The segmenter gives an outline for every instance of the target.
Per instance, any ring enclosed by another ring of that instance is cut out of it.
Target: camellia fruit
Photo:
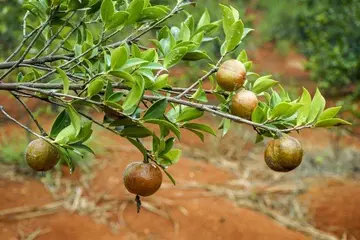
[[[247,90],[241,90],[235,94],[232,98],[231,111],[234,115],[250,120],[253,112],[257,106],[259,101],[258,100],[257,96],[252,92]]]
[[[287,172],[292,170],[299,166],[301,163],[303,155],[303,150],[298,140],[290,136],[283,136],[278,139],[271,140],[266,147],[264,155],[266,164],[274,171],[283,172]]]
[[[240,61],[236,60],[227,60],[220,66],[217,72],[216,77],[217,82],[219,86],[223,89],[227,91],[234,91],[240,89],[243,85],[245,81],[246,77],[246,69],[244,65]]]
[[[60,158],[60,153],[58,149],[45,140],[41,139],[36,139],[29,144],[26,150],[26,155],[25,153],[26,160],[28,164],[33,170],[38,171],[46,171],[52,169],[58,162]]]
[[[123,174],[123,178],[124,184],[127,190],[131,193],[144,197],[149,196],[155,193],[160,187],[162,183],[162,173],[159,167],[153,163],[135,162],[128,165],[125,170]]]

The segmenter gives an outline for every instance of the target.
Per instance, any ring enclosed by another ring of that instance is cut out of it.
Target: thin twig
[[[6,117],[14,122],[27,131],[37,137],[46,140],[45,137],[42,136],[31,130],[31,129],[19,122],[8,114],[4,109],[3,106],[0,106],[0,110]]]
[[[217,63],[214,68],[213,68],[209,71],[203,76],[192,84],[191,86],[186,89],[181,93],[177,96],[175,97],[179,99],[181,98],[190,91],[194,88],[201,82],[210,76],[217,71],[218,68],[222,61],[225,56],[221,56],[221,57]]]
[[[42,136],[46,137],[48,135],[41,125],[40,124],[36,118],[32,113],[31,111],[21,99],[20,97],[13,93],[12,94],[21,104],[27,112],[36,125],[40,131],[42,135]]]
[[[25,58],[37,40],[38,38],[42,33],[45,28],[46,27],[47,27],[50,22],[52,16],[51,15],[38,31],[37,33],[32,40],[29,45],[24,52],[18,61],[17,61],[15,65],[14,65],[0,77],[0,80],[2,80],[16,68]]]

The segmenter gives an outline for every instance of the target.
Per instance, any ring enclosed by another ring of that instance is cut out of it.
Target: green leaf
[[[76,133],[73,125],[69,125],[60,131],[58,135],[56,137],[54,141],[55,143],[60,144],[67,144],[70,140],[71,139],[75,138],[75,135]]]
[[[66,111],[67,110],[63,110],[57,117],[52,126],[52,128],[50,133],[50,137],[54,138],[65,128],[71,124],[71,121],[69,116]]]
[[[128,54],[126,48],[123,46],[116,48],[111,54],[111,70],[115,70],[120,68],[124,66],[124,65],[127,61],[128,57]]]
[[[196,92],[191,96],[191,98],[202,102],[208,102],[208,100],[205,92],[202,87],[202,85],[200,85]]]
[[[97,94],[103,89],[104,85],[104,84],[103,80],[99,79],[96,79],[92,81],[88,86],[88,97],[91,97]]]
[[[332,107],[327,109],[320,114],[318,120],[317,120],[318,122],[324,120],[329,119],[335,117],[342,107],[340,106],[338,107]]]
[[[113,89],[111,81],[108,80],[107,82],[107,86],[105,92],[104,99],[107,100],[108,100],[113,93]]]
[[[180,31],[179,36],[179,40],[186,41],[188,41],[189,40],[191,36],[191,32],[187,25],[184,22],[183,24],[182,22]]]
[[[186,129],[192,132],[199,137],[202,142],[204,142],[205,138],[204,134],[202,132],[192,129]]]
[[[163,118],[163,116],[165,112],[168,102],[167,99],[164,98],[157,101],[153,104],[151,106],[146,112],[143,117],[144,120],[149,119],[158,119]]]
[[[303,104],[303,106],[299,109],[297,119],[297,126],[301,126],[304,122],[305,123],[309,115],[310,109],[311,100],[311,96],[309,92],[304,88],[303,87],[303,92],[301,97],[299,101],[299,103]]]
[[[175,65],[184,57],[187,52],[187,47],[178,47],[180,48],[173,49],[169,54],[165,56],[164,62],[164,66],[167,68],[170,68]]]
[[[168,76],[170,75],[166,74],[163,74],[159,76],[154,83],[150,86],[149,85],[149,89],[154,91],[157,90],[161,89],[168,85]]]
[[[111,17],[111,18],[106,24],[106,29],[109,30],[115,29],[118,28],[124,24],[127,20],[129,16],[129,13],[125,11],[120,11],[116,13]]]
[[[258,134],[256,136],[255,144],[256,144],[263,141],[264,139],[264,137],[262,135]]]
[[[199,118],[200,117],[204,114],[204,112],[195,108],[187,107],[185,107],[177,118],[176,117],[176,122],[183,122],[188,121]]]
[[[145,6],[145,4],[144,0],[133,0],[129,5],[128,9],[127,7],[127,12],[130,14],[127,22],[130,24],[136,22],[141,16],[143,10]]]
[[[138,147],[138,149],[143,155],[145,160],[146,158],[147,160],[147,150],[142,143],[134,139],[130,138],[126,138],[129,142],[133,144],[137,149]]]
[[[165,120],[157,119],[147,119],[146,118],[145,123],[156,124],[160,126],[164,127],[174,133],[177,138],[180,139],[180,132],[177,126],[170,122]]]
[[[317,89],[310,106],[310,112],[308,117],[306,121],[307,123],[311,123],[315,121],[316,121],[317,117],[321,114],[325,107],[326,102],[325,101],[324,97],[321,94],[319,90],[320,89]]]
[[[292,105],[290,109],[286,111],[283,115],[284,118],[290,117],[294,115],[303,105],[304,104],[298,103],[293,103],[290,105]]]
[[[96,155],[94,151],[88,146],[81,143],[77,143],[75,144],[71,144],[70,146],[77,149],[82,150],[83,150],[90,153],[94,155]]]
[[[102,4],[101,5],[100,12],[101,10],[101,17],[102,21],[106,23],[110,21],[115,12],[115,9],[112,0],[103,0]]]
[[[171,165],[176,164],[178,162],[179,162],[182,152],[180,149],[173,149],[171,150],[167,153],[162,156],[165,157],[171,161]]]
[[[67,110],[69,116],[71,120],[71,123],[74,128],[75,132],[75,137],[80,133],[81,127],[81,120],[80,116],[77,112],[72,105],[68,105]]]
[[[167,15],[168,11],[167,11],[164,9],[157,6],[151,6],[153,7],[148,7],[143,10],[141,17],[143,19],[158,19],[163,17]]]
[[[67,149],[60,147],[62,148],[59,148],[61,152],[61,159],[64,160],[67,164],[69,168],[70,174],[72,174],[74,172],[75,168],[74,164]]]
[[[338,118],[329,118],[331,119],[327,119],[319,121],[315,124],[315,127],[329,127],[345,125],[352,125],[352,124],[342,119]]]
[[[125,80],[130,83],[134,83],[135,81],[132,75],[131,75],[127,72],[119,70],[115,71],[110,71],[109,74]]]
[[[221,10],[222,8],[223,22],[223,26],[224,32],[227,37],[228,34],[229,36],[230,28],[233,24],[236,21],[234,16],[233,13],[232,9],[224,5],[220,4]]]
[[[265,77],[258,78],[255,82],[253,86],[252,90],[255,94],[259,94],[267,90],[278,83],[278,82],[269,78],[271,76],[263,76]]]
[[[163,151],[162,149],[161,154],[165,154],[171,150],[174,144],[175,140],[176,139],[172,137],[170,138],[165,141],[165,145]]]
[[[244,28],[243,22],[240,20],[237,21],[231,25],[228,35],[226,37],[226,51],[229,52],[230,52],[236,48],[240,43],[242,36]]]
[[[56,68],[56,69],[60,76],[63,82],[63,92],[64,94],[68,94],[70,82],[68,77],[65,72],[61,69],[60,68]]]
[[[174,185],[176,185],[176,182],[172,175],[163,167],[164,168],[162,168],[165,173],[171,181],[173,184]]]
[[[122,106],[124,110],[128,110],[132,108],[138,104],[144,92],[145,84],[143,77],[139,76],[135,76],[135,83],[134,85],[127,96]]]
[[[238,54],[237,60],[243,63],[247,62],[248,61],[248,57],[246,51],[244,50],[242,50],[239,55]]]
[[[148,137],[154,134],[148,129],[142,126],[130,126],[125,128],[120,132],[120,134],[121,136],[133,138],[143,138]]]
[[[126,64],[122,66],[122,69],[125,69],[134,67],[144,63],[147,63],[148,61],[138,58],[130,58],[132,59],[128,59],[126,63],[124,63]]]
[[[222,136],[224,137],[228,132],[231,126],[231,120],[229,119],[223,119],[222,127],[223,131],[223,132]]]
[[[251,118],[253,122],[258,123],[263,123],[266,119],[266,114],[262,108],[258,105],[253,112]]]
[[[182,59],[182,60],[191,61],[197,61],[202,59],[206,59],[211,60],[211,59],[207,54],[206,52],[199,50],[194,50],[196,51],[189,52],[188,51],[185,55]]]
[[[209,126],[204,124],[196,123],[185,123],[183,126],[184,128],[198,130],[209,133],[210,134],[214,136],[216,136],[216,132]]]
[[[271,119],[275,119],[284,115],[288,111],[291,109],[292,105],[288,103],[284,102],[282,102],[277,105],[271,110],[270,117]]]
[[[197,29],[199,29],[203,26],[210,24],[210,17],[209,13],[207,9],[206,8],[200,19],[197,26]]]

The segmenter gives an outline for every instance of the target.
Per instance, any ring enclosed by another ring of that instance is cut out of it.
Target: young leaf
[[[308,117],[310,111],[311,97],[310,93],[304,88],[303,87],[303,92],[301,97],[299,101],[299,103],[303,104],[303,106],[299,109],[297,119],[297,126],[301,126],[304,122],[305,123]]]
[[[67,110],[63,110],[57,117],[52,126],[52,128],[50,133],[50,137],[54,138],[65,128],[71,124],[71,121],[69,116],[66,111]]]
[[[157,101],[146,111],[146,112],[143,117],[144,120],[149,119],[158,119],[163,118],[163,114],[164,114],[168,103],[167,99],[161,99]]]
[[[135,83],[134,85],[130,91],[123,104],[122,107],[124,110],[128,110],[132,108],[138,104],[144,92],[145,84],[144,78],[140,76],[136,76],[135,79]]]
[[[321,94],[319,90],[320,89],[317,89],[310,106],[310,112],[308,117],[306,121],[308,122],[306,123],[311,123],[315,121],[316,121],[317,117],[321,114],[325,107],[325,100],[323,96]]]
[[[210,17],[209,13],[207,9],[206,8],[198,23],[197,28],[198,29],[199,29],[203,26],[210,24]]]
[[[248,57],[246,51],[244,50],[242,50],[239,55],[238,54],[237,60],[243,63],[247,62],[248,61]]]
[[[129,13],[125,11],[120,11],[116,13],[111,17],[111,18],[106,24],[106,29],[109,30],[115,29],[118,28],[124,24],[127,20],[129,16]]]
[[[320,114],[318,120],[317,120],[318,122],[324,120],[329,119],[335,117],[342,107],[340,106],[338,107],[332,107],[327,109]]]
[[[188,121],[201,117],[204,113],[204,112],[195,108],[187,107],[185,108],[184,108],[180,114],[176,119],[176,122],[183,122]]]
[[[191,129],[199,130],[205,132],[206,132],[214,136],[216,136],[216,132],[209,126],[204,124],[196,123],[185,123],[183,126],[184,128]]]
[[[56,68],[57,71],[61,77],[63,82],[63,92],[64,94],[68,94],[70,81],[69,80],[68,76],[66,74],[62,69],[58,68]]]
[[[187,52],[187,47],[178,47],[180,48],[173,49],[169,54],[165,56],[164,62],[164,66],[167,68],[170,68],[178,63],[184,56]]]
[[[329,127],[345,125],[352,125],[352,124],[342,119],[336,118],[329,118],[331,119],[327,119],[319,121],[315,124],[315,127]]]
[[[278,83],[278,82],[269,78],[271,76],[263,76],[265,77],[258,78],[255,82],[253,86],[252,90],[255,94],[259,94],[267,90]]]
[[[96,79],[92,81],[88,86],[88,97],[91,97],[97,94],[103,89],[104,85],[104,84],[103,80],[99,79]]]
[[[111,70],[115,70],[120,68],[124,66],[124,65],[127,61],[128,57],[126,48],[123,46],[121,46],[114,50],[111,54]]]
[[[177,138],[180,139],[180,132],[177,126],[170,122],[165,120],[157,119],[148,119],[144,121],[146,122],[144,123],[156,124],[169,130],[174,133]]]
[[[263,123],[266,119],[266,114],[262,108],[258,105],[253,112],[251,118],[252,121],[256,123]]]
[[[232,11],[231,8],[228,7],[224,5],[220,4],[221,10],[222,8],[223,20],[223,26],[224,32],[226,36],[229,35],[230,32],[230,28],[235,21],[236,21]]]
[[[161,89],[168,85],[168,74],[163,74],[159,76],[154,83],[150,86],[149,85],[149,89],[154,91],[157,90]]]
[[[228,35],[226,37],[226,51],[229,52],[230,52],[236,48],[240,43],[242,37],[244,26],[242,21],[240,20],[237,21],[231,25]]]
[[[277,105],[271,110],[270,117],[271,119],[275,119],[282,116],[288,112],[291,108],[292,106],[291,104],[284,102],[282,102]]]
[[[196,92],[191,96],[191,98],[202,102],[208,102],[208,100],[206,94],[201,85],[200,85]]]
[[[106,23],[110,21],[111,17],[114,15],[115,11],[115,9],[112,0],[103,0],[102,4],[101,5],[100,12],[101,10],[101,17],[102,21]]]
[[[127,7],[127,12],[130,14],[127,22],[130,24],[136,22],[141,16],[143,10],[145,6],[145,4],[144,0],[133,0],[129,5],[128,9]]]
[[[182,152],[180,149],[173,149],[171,150],[167,153],[162,156],[165,157],[170,160],[172,165],[177,163],[178,162],[179,162]]]
[[[68,105],[67,110],[69,116],[71,120],[71,123],[74,128],[75,132],[75,137],[80,133],[81,127],[81,119],[79,115],[72,105]]]

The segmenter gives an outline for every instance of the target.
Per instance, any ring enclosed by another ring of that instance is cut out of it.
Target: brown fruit
[[[266,147],[264,155],[266,164],[274,171],[283,172],[287,172],[293,170],[301,164],[303,154],[303,150],[298,140],[290,136],[284,136],[278,139],[271,140]]]
[[[135,162],[128,165],[125,170],[123,174],[123,178],[124,184],[126,188],[129,192],[143,197],[152,195],[159,189],[162,183],[162,173],[159,167],[152,163]]]
[[[258,104],[258,99],[256,95],[252,92],[247,90],[241,90],[235,94],[232,98],[231,111],[234,115],[250,120],[253,112],[257,106]]]
[[[217,72],[216,77],[217,82],[221,88],[227,91],[233,91],[237,90],[242,87],[245,81],[246,77],[246,69],[245,67],[240,61],[236,60],[227,60],[220,66]]]
[[[42,139],[36,139],[29,144],[26,150],[26,155],[25,153],[26,160],[28,164],[33,170],[38,171],[45,171],[49,170],[55,166],[58,162],[60,158],[60,155],[59,150],[48,142]]]

